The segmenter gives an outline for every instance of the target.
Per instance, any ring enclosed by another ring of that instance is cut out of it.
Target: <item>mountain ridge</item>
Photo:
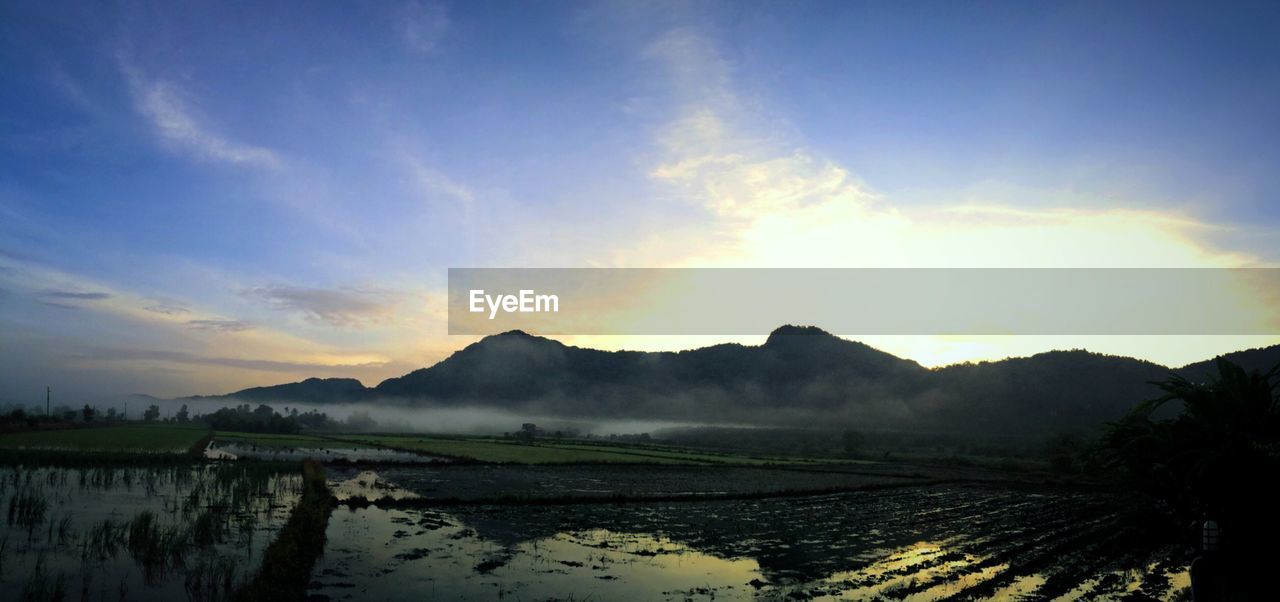
[[[1090,429],[1122,415],[1131,406],[1158,393],[1149,383],[1175,373],[1199,379],[1212,372],[1213,359],[1174,369],[1140,359],[1076,350],[1056,350],[1022,357],[928,368],[865,344],[838,337],[815,327],[786,325],[774,330],[762,345],[752,346],[728,343],[681,351],[609,351],[572,346],[517,330],[484,337],[437,363],[368,387],[353,379],[318,379],[247,389],[216,397],[251,402],[324,403],[390,400],[426,407],[489,407],[536,415],[584,418],[626,418],[700,422],[715,421],[774,426],[855,425],[895,428],[956,428],[985,433]],[[1224,356],[1249,368],[1268,369],[1280,360],[1279,345],[1230,353]]]

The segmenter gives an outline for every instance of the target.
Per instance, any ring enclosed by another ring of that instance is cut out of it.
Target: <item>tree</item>
[[[527,442],[531,442],[535,440],[537,436],[538,429],[534,423],[523,423],[521,429],[518,434],[518,438]]]
[[[316,410],[284,417],[273,410],[270,406],[262,405],[252,409],[248,404],[242,404],[232,408],[223,408],[202,417],[213,429],[252,432],[289,433],[298,433],[302,428],[321,430],[333,428],[337,424],[327,415]]]
[[[189,413],[187,405],[183,404],[180,409],[175,416],[177,422],[181,423],[185,423],[189,422]]]
[[[262,423],[270,423],[272,419],[279,416],[271,407],[261,403],[258,407],[253,410],[253,416],[256,421]]]
[[[107,413],[106,411],[105,419],[109,422],[115,421],[117,418],[117,410],[114,408],[108,408]]]
[[[1266,373],[1248,372],[1227,360],[1217,360],[1218,375],[1203,384],[1176,375],[1156,384],[1165,395],[1138,405],[1119,422],[1109,425],[1101,451],[1108,466],[1121,470],[1127,479],[1166,504],[1180,525],[1195,524],[1213,519],[1222,529],[1224,581],[1244,595],[1240,599],[1266,599],[1267,587],[1269,550],[1280,533],[1280,520],[1274,515],[1275,497],[1266,494],[1264,485],[1280,481],[1280,398],[1276,397],[1280,381],[1280,365]],[[1168,404],[1180,404],[1180,411],[1174,418],[1156,419],[1156,411]]]
[[[148,407],[144,412],[143,417],[145,421],[150,422],[154,421],[159,418],[160,414],[160,410],[158,405],[153,404]]]
[[[94,409],[87,404],[85,404],[81,411],[81,413],[85,422],[91,422],[96,412]]]
[[[353,412],[346,420],[346,428],[353,431],[371,431],[376,428],[377,422],[372,418],[367,410],[358,410]]]

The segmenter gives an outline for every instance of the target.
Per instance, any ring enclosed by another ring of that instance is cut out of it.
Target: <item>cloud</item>
[[[349,288],[331,289],[276,285],[246,290],[247,295],[265,300],[275,309],[300,312],[309,320],[323,322],[336,327],[362,327],[390,316],[395,308],[386,300],[386,293]]]
[[[429,166],[420,159],[406,152],[400,152],[400,158],[419,190],[424,194],[430,197],[441,195],[451,198],[466,206],[471,205],[475,199],[474,193],[466,186],[460,183],[441,172]]]
[[[148,120],[150,124],[163,141],[172,147],[189,153],[201,159],[271,170],[279,169],[284,163],[276,152],[268,148],[240,142],[216,130],[201,118],[178,86],[169,82],[148,78],[130,59],[127,53],[121,52],[117,58],[133,97],[136,111]]]
[[[335,368],[350,369],[382,366],[381,362],[354,364],[329,364],[281,361],[263,359],[208,356],[176,351],[111,347],[94,348],[86,353],[77,354],[75,358],[84,359],[120,361],[158,361],[185,364],[218,366],[263,371],[292,373],[299,372],[330,370]]]
[[[619,254],[618,264],[675,267],[1241,267],[1260,265],[1257,257],[1247,252],[1214,245],[1215,237],[1240,233],[1238,229],[1204,221],[1174,209],[1150,209],[1149,202],[1130,207],[1114,201],[1106,204],[1063,190],[1019,189],[1015,195],[993,198],[979,191],[958,191],[903,206],[878,193],[856,175],[856,171],[800,140],[784,121],[735,88],[733,62],[708,39],[685,27],[662,36],[643,53],[658,69],[655,85],[667,93],[645,101],[668,112],[657,117],[647,174],[659,193],[703,211],[707,222],[686,230],[670,230],[640,238]],[[1080,348],[1137,356],[1175,365],[1229,350],[1275,344],[1275,337],[1023,337],[887,336],[871,338],[845,333],[928,365],[1029,354],[1056,348]],[[565,340],[608,349],[687,349],[725,341],[717,337],[577,336]],[[738,342],[758,344],[763,338],[739,337]]]
[[[39,301],[45,305],[61,309],[77,310],[82,308],[75,302],[84,301],[100,301],[112,298],[111,294],[103,292],[86,292],[59,290],[47,290],[37,294]]]
[[[450,23],[444,6],[440,3],[412,1],[404,4],[396,14],[395,31],[401,43],[409,51],[420,54],[431,54],[436,51]]]
[[[709,39],[690,29],[680,28],[659,37],[643,54],[657,65],[673,102],[673,114],[654,130],[657,152],[648,175],[661,189],[705,210],[711,220],[706,231],[718,235],[713,245],[709,235],[678,243],[662,240],[667,247],[682,243],[686,251],[682,265],[738,267],[1229,267],[1255,264],[1257,258],[1212,247],[1205,234],[1224,229],[1172,210],[1155,210],[1077,203],[1065,206],[1046,205],[1044,199],[1063,199],[1061,191],[1023,191],[1041,196],[1035,203],[1015,203],[1019,208],[961,195],[932,199],[926,204],[900,206],[876,193],[849,168],[796,140],[784,122],[735,89],[735,63]]]
[[[686,109],[693,106],[714,106],[724,110],[739,107],[742,103],[739,95],[735,93],[733,85],[734,64],[718,47],[715,43],[692,28],[678,26],[659,37],[644,50],[643,56],[658,63],[677,102],[685,104]]]
[[[172,301],[156,301],[155,303],[143,307],[144,310],[154,313],[171,316],[190,313],[190,309],[184,304]]]
[[[166,82],[152,82],[137,90],[137,108],[151,123],[164,140],[193,153],[200,158],[276,170],[283,163],[272,149],[233,141],[198,121],[181,97],[176,88]]]
[[[253,325],[243,321],[236,320],[208,319],[188,320],[187,323],[188,327],[195,330],[219,332],[241,332],[254,329]]]
[[[660,153],[656,165],[648,172],[651,179],[675,191],[680,197],[703,206],[717,218],[734,222],[738,226],[764,216],[799,211],[830,202],[861,206],[876,201],[876,196],[847,169],[787,140],[784,126],[770,119],[768,113],[737,93],[733,86],[735,66],[711,41],[688,28],[678,28],[661,36],[645,50],[644,56],[657,63],[665,78],[675,107],[675,116],[657,129],[656,140]]]
[[[112,297],[112,294],[101,292],[89,292],[61,291],[55,290],[41,293],[42,297],[53,299],[72,300],[104,300]]]

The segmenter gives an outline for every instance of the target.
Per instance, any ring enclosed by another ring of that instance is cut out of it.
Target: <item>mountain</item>
[[[518,331],[488,337],[461,350],[437,365],[382,382],[374,390],[375,396],[428,401],[437,405],[488,405],[554,415],[664,418],[678,420],[735,420],[768,424],[781,414],[809,415],[841,405],[850,395],[869,398],[901,395],[918,388],[918,380],[927,376],[929,371],[915,363],[815,329],[782,327],[760,347],[725,344],[681,352],[603,351],[573,347]]]
[[[368,389],[357,379],[345,378],[309,378],[300,382],[269,386],[249,388],[224,396],[248,402],[265,402],[287,401],[305,403],[326,403],[358,401],[364,399],[368,393]]]
[[[1216,360],[1220,358],[1233,362],[1248,371],[1255,370],[1265,372],[1280,366],[1280,345],[1263,348],[1257,348],[1229,353],[1212,359],[1187,365],[1177,370],[1178,373],[1192,380],[1203,380],[1206,376],[1216,374]]]
[[[1046,352],[1023,358],[1011,358],[999,361],[947,366],[933,371],[929,407],[919,406],[922,414],[938,424],[951,424],[980,433],[1047,433],[1053,431],[1084,431],[1118,418],[1138,402],[1157,396],[1159,392],[1150,382],[1167,378],[1171,371],[1164,366],[1133,358],[1100,354],[1081,350]]]
[[[854,341],[842,339],[812,327],[785,326],[775,330],[761,346],[725,344],[678,352],[605,351],[575,347],[519,331],[490,336],[465,347],[441,362],[367,388],[352,379],[309,379],[299,383],[247,389],[225,397],[251,402],[316,403],[369,400],[392,400],[428,407],[489,407],[536,416],[575,418],[619,418],[800,427],[850,427],[1021,436],[1092,430],[1103,422],[1116,419],[1136,403],[1159,393],[1149,382],[1167,377],[1173,370],[1147,361],[1078,350],[1052,352],[991,362],[967,363],[932,369]],[[1280,362],[1280,346],[1233,353],[1226,357],[1252,368]],[[1210,361],[1179,368],[1179,374],[1202,374],[1213,366]]]

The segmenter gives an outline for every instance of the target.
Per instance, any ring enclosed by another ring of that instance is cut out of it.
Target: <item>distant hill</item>
[[[1054,351],[1026,357],[929,369],[858,342],[841,339],[814,327],[784,326],[774,331],[762,346],[723,344],[680,352],[605,351],[575,347],[518,331],[489,336],[458,351],[441,362],[367,388],[354,379],[310,379],[297,383],[248,389],[224,397],[247,402],[312,403],[371,400],[400,402],[438,407],[490,407],[535,415],[574,418],[627,418],[800,427],[844,427],[1025,435],[1091,430],[1103,422],[1116,419],[1137,402],[1158,394],[1149,382],[1167,377],[1173,370],[1150,362],[1083,351]],[[1279,346],[1230,354],[1229,358],[1250,367],[1269,367],[1280,360]],[[1182,367],[1179,374],[1207,374],[1212,361]]]
[[[359,380],[348,378],[309,378],[300,382],[269,386],[249,388],[224,396],[247,402],[271,402],[286,401],[322,404],[327,403],[361,401],[368,395],[369,391]]]
[[[1229,353],[1218,357],[1224,358],[1250,371],[1255,370],[1265,372],[1280,365],[1280,345],[1264,348],[1257,348]],[[1217,374],[1216,363],[1217,358],[1208,360],[1187,365],[1177,370],[1178,373],[1194,380],[1204,379],[1208,375]]]

